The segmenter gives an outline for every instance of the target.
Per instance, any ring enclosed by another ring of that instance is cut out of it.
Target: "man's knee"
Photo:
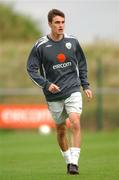
[[[80,114],[76,113],[71,113],[69,116],[70,121],[73,128],[73,129],[78,130],[79,130],[80,126]]]
[[[79,121],[74,120],[72,123],[72,126],[74,130],[78,131],[80,129],[80,125]]]

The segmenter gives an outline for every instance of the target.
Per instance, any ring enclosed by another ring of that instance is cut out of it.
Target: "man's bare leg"
[[[71,164],[71,153],[68,142],[67,136],[67,132],[66,123],[63,123],[59,125],[56,125],[57,136],[57,140],[61,150],[61,152],[64,158],[67,165],[70,164]]]
[[[60,147],[62,151],[67,151],[68,149],[68,142],[66,134],[66,124],[65,123],[61,123],[63,124],[56,125],[57,136],[57,140]]]
[[[72,164],[76,164],[74,165],[78,166],[78,162],[80,154],[80,149],[81,139],[81,135],[80,120],[80,114],[73,112],[69,114],[69,118],[71,123],[71,128],[72,126],[71,131],[72,132],[71,139],[72,137],[71,142],[71,146],[70,150],[71,152]]]
[[[73,112],[69,114],[69,119],[71,123],[72,138],[71,142],[71,146],[80,148],[81,140],[81,135],[80,120],[80,114]]]

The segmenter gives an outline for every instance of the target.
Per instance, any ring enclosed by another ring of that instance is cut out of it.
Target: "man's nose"
[[[63,23],[60,23],[60,27],[63,27]]]

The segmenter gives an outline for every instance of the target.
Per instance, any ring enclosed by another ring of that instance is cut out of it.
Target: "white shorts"
[[[65,122],[65,121],[68,117],[69,113],[74,112],[81,114],[82,112],[82,96],[80,92],[77,92],[73,93],[69,96],[71,97],[69,97],[64,100],[57,101],[53,102],[48,102],[48,106],[50,111],[52,115],[54,120],[55,120],[56,124],[60,124],[64,122]]]

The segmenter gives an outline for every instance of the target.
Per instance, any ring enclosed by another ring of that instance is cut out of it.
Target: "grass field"
[[[20,131],[6,131],[8,132],[1,131],[0,134],[0,180],[66,180],[70,179],[89,180],[119,180],[119,131],[117,130],[112,132],[90,133],[82,133],[82,143],[80,163],[80,176],[72,176],[66,175],[66,169],[64,161],[60,153],[56,140],[54,132],[47,136],[41,135],[35,131],[26,131],[28,132]]]

